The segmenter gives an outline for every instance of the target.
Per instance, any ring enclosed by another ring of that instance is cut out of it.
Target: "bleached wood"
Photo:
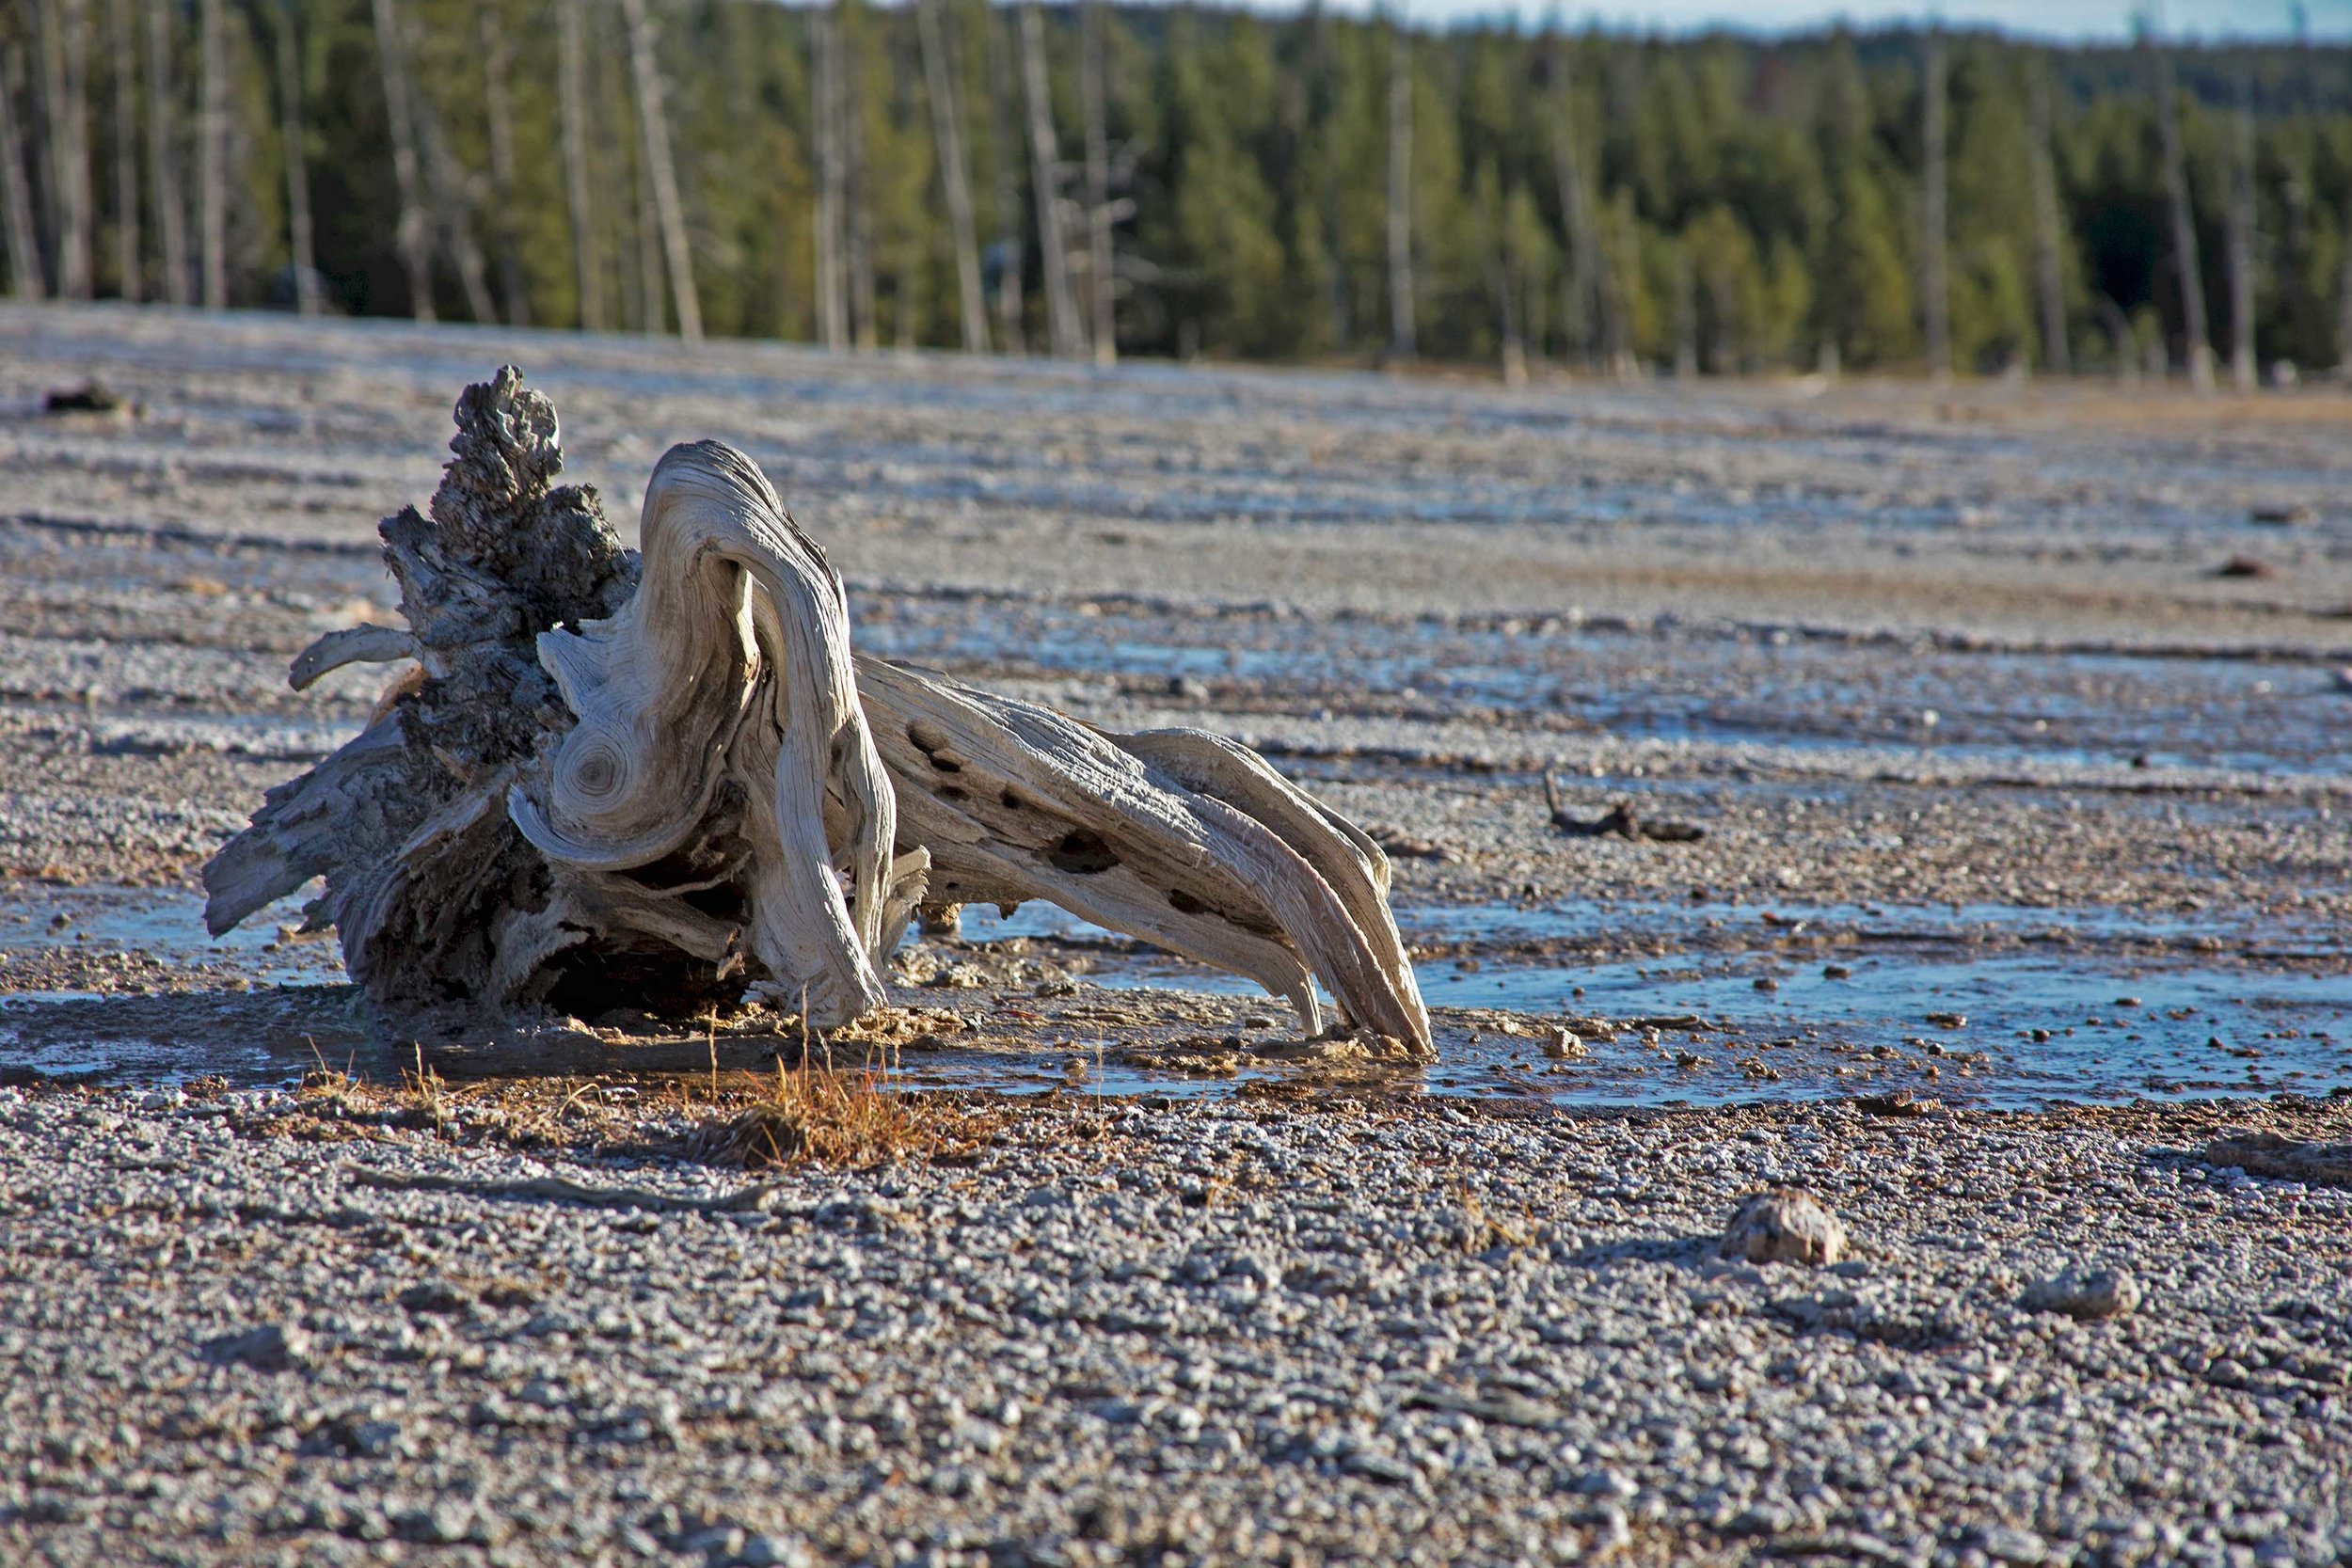
[[[664,455],[645,493],[639,558],[621,551],[589,493],[552,485],[562,462],[553,410],[510,370],[460,400],[454,453],[428,518],[409,510],[381,529],[410,629],[364,626],[327,635],[295,660],[297,685],[354,661],[413,658],[362,735],[306,776],[281,786],[206,870],[209,923],[217,933],[317,876],[326,880],[310,921],[337,927],[353,977],[382,1002],[678,1007],[757,992],[829,1028],[882,1001],[879,968],[919,910],[1044,898],[1097,924],[1260,982],[1320,1033],[1319,980],[1353,1024],[1425,1054],[1429,1023],[1387,903],[1389,863],[1370,838],[1232,740],[1189,729],[1107,735],[1047,709],[851,651],[846,594],[819,546],[793,523],[755,463],[722,442],[690,442]]]
[[[933,902],[1009,904],[1041,897],[1099,925],[1254,980],[1295,1005],[1309,1034],[1321,1029],[1312,979],[1323,980],[1350,1020],[1423,1052],[1431,1043],[1427,1019],[1386,905],[1387,860],[1369,839],[1318,806],[1237,744],[1194,730],[1107,736],[1044,708],[976,690],[939,675],[867,657],[858,659],[859,690],[899,797],[903,833],[931,849]]]
[[[632,869],[674,852],[705,822],[721,782],[732,775],[746,794],[743,828],[752,834],[750,949],[788,990],[807,988],[813,1022],[843,1022],[882,1000],[872,958],[879,946],[896,810],[859,709],[850,668],[846,598],[818,548],[791,524],[757,467],[729,446],[702,441],[672,449],[657,467],[644,505],[640,589],[618,617],[539,638],[539,656],[578,721],[554,753],[543,805],[518,786],[507,802],[515,825],[549,861],[597,870]],[[834,876],[823,807],[829,790],[849,804],[846,834],[855,920]],[[755,613],[749,594],[755,584],[764,607]]]
[[[326,633],[295,658],[289,672],[289,685],[296,691],[304,690],[330,672],[357,662],[388,662],[418,657],[419,645],[413,635],[405,629],[367,624]]]

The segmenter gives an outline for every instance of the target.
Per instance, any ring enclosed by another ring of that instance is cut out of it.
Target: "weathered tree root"
[[[644,506],[642,559],[621,549],[589,490],[551,485],[562,462],[553,408],[510,368],[460,398],[457,437],[429,519],[408,509],[380,530],[410,628],[363,627],[327,635],[294,663],[297,688],[346,663],[416,658],[360,736],[304,777],[281,786],[205,870],[215,933],[323,875],[309,924],[337,927],[351,974],[379,1003],[688,1009],[762,987],[824,1027],[847,1022],[882,1000],[879,970],[917,909],[1044,898],[1098,924],[1263,983],[1319,1032],[1318,979],[1352,1023],[1427,1053],[1428,1022],[1387,903],[1388,860],[1373,841],[1235,743],[1195,730],[1114,735],[909,667],[851,654],[843,585],[747,457],[715,441],[675,447],[658,466]]]

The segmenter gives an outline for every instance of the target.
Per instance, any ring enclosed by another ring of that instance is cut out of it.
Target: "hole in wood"
[[[1168,903],[1179,911],[1187,914],[1198,914],[1209,912],[1209,906],[1198,898],[1181,889],[1171,890],[1168,895]]]
[[[1073,830],[1063,837],[1049,852],[1048,859],[1057,869],[1076,875],[1096,875],[1112,869],[1120,863],[1104,840],[1087,830]]]

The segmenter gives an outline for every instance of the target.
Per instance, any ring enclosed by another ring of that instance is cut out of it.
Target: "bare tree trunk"
[[[301,51],[296,35],[296,7],[294,0],[279,0],[278,23],[277,57],[288,198],[290,249],[298,312],[307,317],[319,315],[322,307],[316,272],[305,150]]]
[[[11,293],[19,301],[37,302],[45,296],[44,272],[13,94],[23,80],[24,65],[22,51],[11,45],[0,54],[0,222],[8,251]]]
[[[1106,69],[1104,0],[1086,0],[1082,7],[1082,79],[1089,195],[1089,277],[1093,359],[1098,367],[1116,364],[1116,284],[1106,109]]]
[[[1006,29],[993,9],[986,13],[986,24],[994,149],[995,192],[999,238],[996,244],[997,277],[996,306],[1004,352],[1016,355],[1026,353],[1024,288],[1024,228],[1018,180],[1018,150],[1022,139],[1014,108],[1016,73]]]
[[[958,277],[963,344],[967,353],[985,354],[988,350],[988,331],[968,169],[963,152],[961,119],[939,0],[917,0],[916,9],[930,111],[946,202],[949,214]]]
[[[1558,55],[1554,92],[1556,126],[1554,165],[1568,253],[1563,331],[1571,358],[1589,363],[1595,344],[1595,322],[1605,263],[1597,247],[1575,134],[1574,106],[1568,78],[1568,64],[1564,46]]]
[[[423,324],[436,321],[430,256],[430,231],[422,198],[421,180],[401,24],[394,0],[373,0],[373,14],[400,209],[395,237],[407,281],[413,319]]]
[[[2249,83],[2241,73],[2234,124],[2227,241],[2232,315],[2232,373],[2233,386],[2240,391],[2253,390],[2258,381],[2255,336],[2256,284],[2255,268],[2255,143]]]
[[[488,134],[492,186],[499,215],[493,227],[506,322],[518,327],[530,325],[528,279],[517,237],[517,215],[520,210],[510,85],[513,52],[505,37],[496,4],[481,0],[478,13],[485,76],[485,105]]]
[[[838,116],[836,130],[842,161],[846,271],[851,342],[858,353],[872,353],[879,345],[879,325],[871,195],[865,137],[866,103],[861,61],[846,22],[847,10],[836,8],[836,39],[838,48],[835,106]]]
[[[2102,293],[2097,300],[2098,313],[2107,331],[2117,381],[2125,386],[2136,386],[2140,378],[2140,370],[2131,321],[2110,296]]]
[[[1023,74],[1034,168],[1034,191],[1046,291],[1049,335],[1053,356],[1061,358],[1078,358],[1083,347],[1069,272],[1059,191],[1059,156],[1052,117],[1041,16],[1034,0],[1024,0],[1021,12]]]
[[[190,301],[189,272],[185,230],[186,204],[180,181],[174,91],[171,83],[170,17],[172,12],[171,0],[147,0],[148,100],[148,136],[152,207],[160,233],[164,295],[169,304],[185,307]]]
[[[585,49],[580,0],[558,0],[559,41],[559,106],[563,157],[574,251],[580,328],[599,333],[607,328],[602,273],[596,245],[587,143],[584,79]]]
[[[1522,387],[1527,379],[1527,357],[1517,296],[1517,259],[1509,230],[1510,187],[1504,186],[1501,201],[1501,211],[1496,219],[1497,243],[1491,274],[1498,305],[1502,374],[1506,387]]]
[[[2162,152],[2163,173],[2169,204],[2176,276],[2182,299],[2188,373],[2192,388],[2200,393],[2212,389],[2213,369],[2199,249],[2180,131],[2172,66],[2168,51],[2146,42],[2153,55],[2157,115]]]
[[[427,186],[438,228],[465,293],[469,317],[477,323],[495,324],[499,319],[488,287],[485,261],[474,235],[470,214],[474,182],[450,148],[430,93],[424,91],[412,75],[408,79],[410,105],[424,161]],[[420,37],[413,31],[404,35],[403,61],[414,61]]]
[[[1307,12],[1311,28],[1311,47],[1306,67],[1308,103],[1306,119],[1310,137],[1328,136],[1333,114],[1332,104],[1339,93],[1340,71],[1335,57],[1333,18],[1319,6]],[[1354,336],[1354,298],[1349,268],[1335,247],[1323,292],[1328,342],[1335,347],[1346,346]],[[1345,230],[1342,198],[1344,174],[1340,158],[1327,157],[1320,160],[1316,197],[1317,215],[1327,245]]]
[[[2352,244],[2343,246],[2339,283],[2338,367],[2340,376],[2352,380]],[[2352,232],[2352,190],[2347,190],[2344,202],[2344,225],[2347,232]]]
[[[87,299],[92,293],[92,205],[87,131],[87,36],[85,0],[48,0],[39,8],[47,111],[46,136],[57,294],[64,299]]]
[[[1678,380],[1694,380],[1699,371],[1696,275],[1689,239],[1686,235],[1677,240],[1675,252],[1676,335],[1675,374]]]
[[[663,278],[658,221],[655,214],[649,174],[641,148],[631,162],[632,173],[633,214],[632,232],[635,252],[634,287],[630,296],[634,313],[629,329],[643,334],[659,335],[667,329],[666,307],[663,302]]]
[[[136,303],[142,293],[137,154],[137,101],[136,58],[128,0],[108,0],[108,46],[112,102],[114,170],[113,192],[118,291],[123,301]]]
[[[200,103],[199,152],[199,171],[201,299],[205,309],[216,310],[227,309],[228,93],[226,46],[220,0],[200,0]]]
[[[656,51],[657,37],[645,0],[623,0],[638,101],[638,117],[680,336],[689,342],[699,342],[704,335],[666,116],[665,90]]]
[[[1939,382],[1950,376],[1949,302],[1947,277],[1946,45],[1939,27],[1930,32],[1927,43],[1923,87],[1923,136],[1925,166],[1923,201],[1922,286],[1929,373]]]
[[[2056,189],[2050,80],[2046,65],[2034,65],[2030,91],[2029,151],[2043,367],[2061,376],[2072,372],[2062,268],[2061,215]]]
[[[1391,307],[1390,356],[1396,359],[1410,359],[1417,352],[1412,243],[1412,86],[1409,39],[1400,19],[1392,24],[1391,40],[1391,78],[1388,118],[1390,157],[1387,205],[1387,233]]]
[[[812,127],[817,164],[816,270],[818,338],[828,351],[838,352],[847,347],[849,338],[843,255],[843,159],[840,146],[839,79],[841,67],[837,16],[831,8],[812,8],[809,16],[812,59]]]

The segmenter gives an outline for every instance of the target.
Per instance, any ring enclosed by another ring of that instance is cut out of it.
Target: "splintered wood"
[[[883,1002],[882,973],[915,911],[1044,899],[1098,925],[1256,981],[1295,1006],[1309,1035],[1322,1033],[1318,981],[1352,1028],[1418,1056],[1430,1053],[1428,1019],[1388,904],[1389,862],[1374,840],[1233,741],[1192,729],[1114,734],[925,671],[852,653],[843,583],[749,458],[714,440],[675,446],[658,464],[644,504],[640,556],[622,548],[591,490],[553,483],[562,463],[554,408],[510,367],[460,397],[452,457],[427,516],[408,508],[379,530],[407,625],[330,632],[294,662],[297,689],[347,663],[407,661],[362,734],[309,773],[279,787],[206,868],[207,921],[215,935],[319,877],[310,926],[336,927],[350,974],[379,1004],[686,1012],[756,993],[832,1028]]]

